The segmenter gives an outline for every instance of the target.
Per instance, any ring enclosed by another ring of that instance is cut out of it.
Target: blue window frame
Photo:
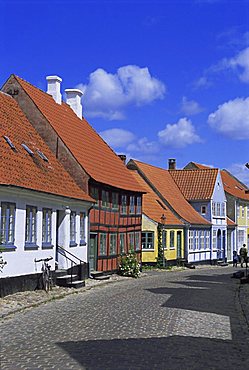
[[[138,196],[136,200],[137,201],[136,204],[137,202],[136,207],[136,214],[141,214],[142,206],[142,200],[141,196]]]
[[[4,246],[6,249],[11,248],[15,248],[14,244],[15,222],[15,214],[16,206],[14,203],[2,202],[1,203],[1,216],[0,237],[0,245]]]
[[[86,218],[85,218],[86,216],[84,212],[80,212],[80,245],[86,245],[86,238],[85,231],[86,233],[85,226],[85,222]]]
[[[42,248],[52,248],[52,210],[50,209],[45,208],[42,210],[43,214],[42,231]]]
[[[76,212],[72,211],[70,215],[70,246],[77,246],[76,239]]]
[[[25,244],[25,248],[38,248],[36,244],[37,226],[37,208],[33,206],[26,206],[26,221]]]

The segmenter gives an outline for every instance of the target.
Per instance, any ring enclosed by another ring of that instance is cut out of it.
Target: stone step
[[[55,269],[55,274],[56,278],[60,276],[63,276],[68,274],[66,269],[57,269],[56,271]]]
[[[111,277],[108,275],[102,275],[100,276],[95,276],[94,279],[97,280],[107,280]]]
[[[77,277],[78,279],[77,275],[61,275],[63,276],[56,277],[56,283],[57,285],[67,287],[69,283],[70,285],[71,283],[71,279],[73,283],[75,281],[76,281]]]
[[[78,289],[85,286],[85,281],[83,280],[77,280],[75,281],[71,282],[73,283],[68,283],[67,287],[68,285],[68,287]]]
[[[95,279],[98,277],[103,276],[103,271],[91,271],[91,277]]]

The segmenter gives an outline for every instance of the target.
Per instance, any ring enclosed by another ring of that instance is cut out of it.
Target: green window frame
[[[118,210],[119,206],[119,194],[116,192],[112,192],[112,209],[114,210]]]
[[[102,256],[108,255],[107,254],[107,234],[105,233],[100,233],[100,250],[99,254]]]
[[[123,215],[127,214],[127,197],[126,195],[122,195],[121,198],[121,214],[123,214]]]
[[[170,249],[175,249],[175,232],[176,231],[172,230],[170,232]]]
[[[152,231],[143,231],[142,234],[142,250],[154,250],[154,232]]]
[[[120,233],[119,236],[119,242],[120,250],[120,254],[124,254],[125,252],[125,233]]]
[[[117,234],[115,233],[110,233],[110,250],[109,254],[112,255],[116,255],[117,253]]]

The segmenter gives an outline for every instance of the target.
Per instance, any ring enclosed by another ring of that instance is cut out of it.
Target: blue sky
[[[191,161],[227,169],[249,185],[249,171],[244,165],[249,159],[249,0],[170,0],[62,1],[22,1],[0,0],[1,57],[0,84],[4,83],[10,74],[14,73],[46,91],[46,76],[55,74],[63,78],[62,89],[78,87],[85,91],[82,99],[84,116],[116,152],[166,169],[168,158],[176,158],[178,169]]]

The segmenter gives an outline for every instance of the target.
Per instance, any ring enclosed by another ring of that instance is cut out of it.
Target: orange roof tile
[[[79,119],[67,103],[57,104],[52,97],[48,94],[30,84],[19,77],[15,76],[16,79],[35,104],[40,111],[45,117],[79,163],[89,175],[93,179],[98,182],[109,185],[114,187],[132,191],[141,192],[139,185],[131,175],[129,171],[121,160],[97,133],[84,118]]]
[[[184,197],[170,174],[168,170],[166,170],[147,164],[135,160],[131,160],[136,166],[139,172],[141,172],[157,190],[180,217],[190,224],[209,225],[211,224],[194,210],[194,209],[188,202]]]
[[[231,174],[226,170],[221,170],[221,175],[225,192],[237,198],[249,201],[249,193],[246,193],[247,189],[248,190],[247,186],[243,184]]]
[[[147,193],[143,195],[143,213],[151,219],[161,224],[161,218],[163,214],[166,216],[165,225],[177,225],[182,226],[184,223],[162,202],[158,196],[145,181],[139,174],[137,171],[133,170],[131,172],[132,174],[145,190]]]
[[[0,184],[20,187],[28,189],[87,201],[94,202],[92,198],[79,188],[72,178],[65,170],[48,147],[41,138],[23,113],[15,100],[7,94],[0,92]],[[23,148],[21,144],[25,144],[35,153],[32,156]],[[11,149],[4,136],[7,136],[15,146],[16,150]],[[47,157],[48,161],[44,161],[38,154],[37,149]]]
[[[228,217],[226,217],[228,227],[229,226],[234,226],[235,228],[236,224],[233,220]]]
[[[218,173],[218,169],[208,168],[209,169],[193,170],[170,170],[169,172],[186,199],[189,200],[208,200],[212,198],[213,193],[216,180]]]

